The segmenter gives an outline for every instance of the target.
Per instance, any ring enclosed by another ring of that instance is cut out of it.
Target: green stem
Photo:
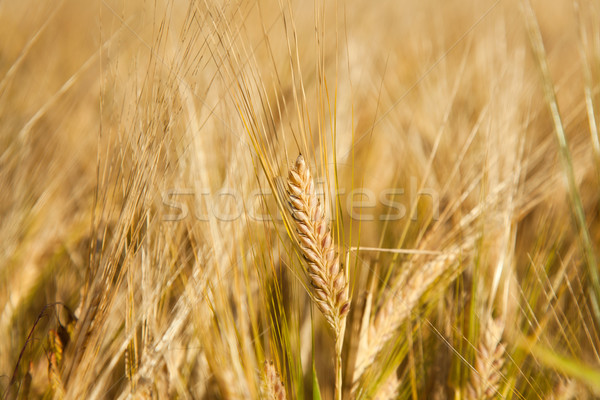
[[[335,371],[336,375],[335,382],[335,400],[342,400],[343,386],[342,361],[342,357],[343,343],[345,331],[345,317],[341,324],[341,326],[338,332],[336,332],[335,355]]]

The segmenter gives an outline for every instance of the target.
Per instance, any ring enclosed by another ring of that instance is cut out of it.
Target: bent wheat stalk
[[[296,230],[299,248],[307,264],[307,273],[310,279],[312,287],[312,297],[335,334],[336,371],[335,398],[341,400],[342,386],[342,364],[341,355],[347,314],[350,306],[348,284],[348,280],[344,269],[340,267],[339,257],[335,250],[331,235],[330,227],[322,206],[315,192],[314,184],[309,170],[302,155],[299,155],[289,172],[287,187],[287,193],[293,224]]]
[[[458,262],[462,248],[456,247],[438,256],[415,270],[402,281],[400,286],[392,286],[384,299],[381,307],[368,328],[367,338],[358,350],[353,377],[353,391],[357,390],[361,379],[368,366],[373,364],[378,354],[384,349],[387,342],[394,337],[397,330],[409,317],[425,292],[430,289],[431,285],[454,264]]]

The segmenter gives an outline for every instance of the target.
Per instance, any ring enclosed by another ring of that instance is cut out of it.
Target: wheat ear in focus
[[[342,331],[345,324],[345,318],[349,309],[348,284],[345,272],[340,266],[339,257],[336,253],[332,239],[329,224],[319,200],[316,195],[313,181],[309,170],[302,155],[299,155],[289,172],[287,190],[291,213],[298,237],[301,252],[308,265],[307,271],[313,288],[313,296],[316,303],[330,325],[337,334]]]

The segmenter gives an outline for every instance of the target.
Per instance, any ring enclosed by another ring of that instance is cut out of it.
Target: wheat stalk
[[[263,369],[263,373],[261,381],[261,398],[267,400],[286,400],[287,398],[285,387],[277,370],[273,362],[271,361],[265,361]]]
[[[312,297],[328,323],[335,333],[336,359],[336,398],[341,399],[342,372],[341,361],[341,355],[347,314],[350,306],[348,280],[344,269],[340,267],[339,257],[335,250],[328,220],[325,215],[323,208],[315,192],[314,183],[309,170],[302,155],[299,155],[289,172],[287,188],[287,195],[293,222],[297,235],[299,247],[308,267],[307,271],[312,287]]]
[[[474,364],[474,370],[471,375],[471,378],[468,384],[465,397],[469,400],[486,400],[496,398],[499,387],[501,376],[501,370],[504,363],[504,358],[505,348],[501,341],[503,329],[503,325],[499,319],[494,320],[490,319],[486,326],[479,345],[477,355]]]

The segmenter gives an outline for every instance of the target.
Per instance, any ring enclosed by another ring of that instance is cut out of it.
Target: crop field
[[[97,0],[0,0],[0,399],[39,399],[349,399],[473,400],[496,399],[595,399],[600,393],[600,0],[316,0],[312,2],[285,0]]]

